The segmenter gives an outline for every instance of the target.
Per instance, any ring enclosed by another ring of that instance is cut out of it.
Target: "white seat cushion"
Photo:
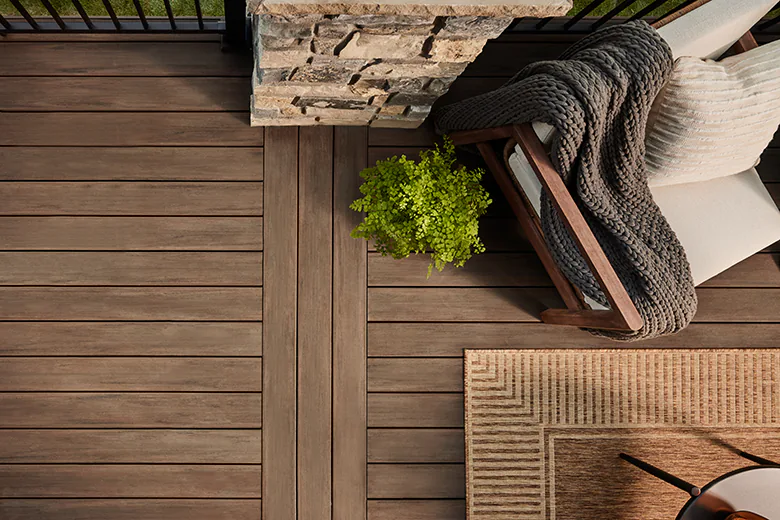
[[[708,181],[651,188],[654,199],[685,249],[691,268],[694,282],[697,286],[765,248],[780,240],[780,211],[754,168],[744,172]]]
[[[746,33],[773,8],[778,0],[711,0],[711,1],[660,28],[658,32],[670,46],[675,59],[682,56],[688,56],[713,59],[718,58]]]
[[[698,285],[767,247],[780,240],[780,212],[754,168],[739,174],[701,182],[651,188],[654,199],[677,236],[686,252],[695,284]],[[513,175],[525,192],[538,215],[542,186],[519,146],[509,160]]]

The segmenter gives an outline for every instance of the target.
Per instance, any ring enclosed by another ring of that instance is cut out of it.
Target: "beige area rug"
[[[579,519],[673,520],[687,500],[688,495],[618,459],[620,451],[647,461],[700,487],[730,470],[752,465],[729,450],[729,445],[775,461],[780,460],[780,350],[467,350],[465,356],[465,396],[467,487],[467,510],[469,520]]]

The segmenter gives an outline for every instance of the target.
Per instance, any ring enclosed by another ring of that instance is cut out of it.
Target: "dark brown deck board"
[[[117,215],[139,216],[164,214],[168,216],[262,216],[262,182],[164,182],[2,182],[0,186],[0,215],[112,216]]]
[[[486,349],[507,348],[608,348],[615,347],[614,342],[574,328],[560,328],[538,323],[370,323],[369,328],[369,355],[384,357],[462,357],[464,348],[482,348]],[[764,348],[776,347],[780,336],[780,323],[754,324],[710,323],[694,323],[677,335],[643,342],[642,346],[671,348],[678,347],[705,346],[711,348],[737,348],[741,347]]]
[[[4,45],[0,58],[0,75],[7,76],[145,76],[231,76],[248,77],[251,73],[251,60],[244,55],[221,52],[219,42],[180,43],[176,41],[163,43],[144,43],[136,42],[122,43],[110,42],[87,42],[74,44],[25,42]]]
[[[463,427],[463,396],[459,394],[408,393],[373,393],[368,395],[368,426],[372,428],[402,427],[407,428],[444,428]]]
[[[376,463],[463,463],[465,450],[464,443],[464,432],[460,429],[425,429],[421,428],[409,429],[398,428],[382,429],[374,429],[368,430],[368,450],[369,462]]]
[[[260,513],[261,499],[31,499],[0,499],[0,511],[4,512],[4,520],[72,520],[76,517],[80,520],[137,520],[143,518],[180,518],[190,520],[258,520]]]
[[[20,429],[16,430],[0,430],[0,463],[164,463],[187,464],[260,464],[260,460],[262,436],[260,430],[156,430],[150,429],[80,430],[76,429],[54,430],[41,430]]]
[[[262,252],[105,252],[0,252],[0,285],[97,285],[120,286],[150,285],[173,286],[260,286],[262,282]],[[223,268],[229,264],[231,269]]]
[[[379,500],[375,499],[368,501],[369,520],[394,520],[401,516],[406,520],[462,520],[466,516],[464,500]]]
[[[260,498],[261,489],[259,476],[260,465],[91,465],[39,465],[15,464],[0,466],[0,487],[7,498],[84,498],[105,497],[128,498],[157,498],[166,497],[189,498]]]
[[[262,319],[262,288],[248,288],[120,287],[2,287],[0,291],[0,319],[11,321],[32,321],[43,320],[64,321],[81,320],[88,321],[114,320],[227,321],[250,321]]]
[[[299,131],[298,192],[298,360],[297,479],[298,520],[328,519],[331,515],[332,459],[331,437],[332,423],[331,405],[332,399],[332,330],[333,180],[333,127],[302,127]]]
[[[552,287],[552,283],[537,256],[532,253],[506,253],[484,254],[473,257],[461,268],[448,267],[442,272],[434,271],[430,278],[427,277],[427,268],[431,258],[425,255],[418,255],[402,260],[396,260],[373,253],[369,257],[369,286],[430,287]],[[756,254],[703,284],[702,287],[741,288],[780,288],[780,254]]]
[[[262,323],[258,322],[85,322],[0,322],[0,356],[222,356],[262,356]]]
[[[468,288],[373,288],[369,290],[369,321],[431,321],[454,322],[468,321],[483,322],[538,322],[540,312],[547,308],[562,306],[557,293],[553,288]],[[697,288],[699,303],[694,322],[777,322],[780,315],[780,289],[727,289]]]
[[[204,428],[213,429],[260,428],[262,422],[261,397],[260,393],[111,393],[25,392],[19,393],[0,393],[0,414],[3,418],[3,428],[177,428],[181,429]]]
[[[347,207],[359,196],[360,179],[354,174],[367,166],[366,147],[368,133],[366,128],[335,128],[334,177],[333,328],[333,519],[365,520],[367,513],[366,507],[367,487],[366,474],[367,448],[366,444],[367,412],[366,392],[367,384],[366,366],[367,338],[367,248],[365,242],[350,238],[349,233],[361,220],[361,216]]]
[[[56,250],[77,251],[100,250],[180,250],[203,251],[258,251],[263,249],[263,219],[259,217],[5,217],[0,219],[0,234],[3,238],[2,244],[3,250]]]
[[[10,78],[0,77],[0,111],[60,111],[64,112],[81,111],[237,111],[246,112],[251,89],[249,81],[244,77],[234,78],[126,78],[69,77],[59,78],[21,77]]]
[[[3,176],[4,180],[47,181],[248,181],[262,181],[263,151],[262,147],[147,147],[143,148],[105,147],[42,147],[0,147],[0,161],[3,165]]]
[[[85,391],[100,392],[125,391],[238,392],[258,392],[262,390],[262,363],[260,358],[227,359],[223,358],[121,358],[117,357],[67,358],[16,357],[5,359],[0,364],[0,391]]]
[[[433,358],[421,359],[417,358],[403,359],[371,358],[368,362],[368,392],[463,392],[463,363],[461,359],[441,358]]]
[[[7,112],[0,121],[0,145],[11,146],[229,146],[263,146],[263,134],[260,129],[249,127],[249,113],[221,112],[211,112],[197,113],[193,112],[115,113],[77,113],[55,112],[47,113],[23,112]]]
[[[264,240],[267,247],[264,258],[265,277],[263,342],[266,371],[263,383],[265,401],[263,459],[265,467],[263,517],[284,520],[295,520],[297,516],[297,379],[297,242],[298,222],[297,217],[298,195],[298,128],[266,128],[266,147],[264,172],[265,206],[265,217],[275,224],[266,229]]]
[[[435,498],[440,499],[461,498],[465,497],[465,477],[463,465],[459,464],[368,464],[368,490],[370,498],[392,498],[397,499],[420,498]]]

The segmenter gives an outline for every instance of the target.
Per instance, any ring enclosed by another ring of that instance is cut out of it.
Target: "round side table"
[[[624,453],[620,453],[620,458],[642,470],[688,493],[691,497],[678,514],[675,520],[727,520],[733,513],[746,512],[744,516],[735,515],[733,518],[780,520],[780,464],[768,460],[734,448],[735,453],[757,464],[730,472],[714,480],[702,488],[696,486],[654,466]]]
[[[690,499],[677,516],[677,520],[703,520],[724,519],[730,514],[737,511],[748,511],[761,516],[770,520],[780,519],[780,466],[753,466],[731,472],[718,478],[702,488],[699,495]]]

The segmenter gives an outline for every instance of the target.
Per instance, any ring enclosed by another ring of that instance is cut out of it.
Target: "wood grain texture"
[[[221,358],[61,358],[16,357],[3,359],[0,365],[0,391],[182,391],[193,392],[250,391],[259,392],[262,388],[262,364],[260,358],[225,359]]]
[[[110,498],[155,498],[160,497],[195,498],[260,498],[260,465],[38,465],[16,464],[12,465],[0,465],[0,485],[4,498]]]
[[[263,338],[266,372],[263,382],[264,400],[264,421],[267,426],[264,431],[263,462],[265,467],[263,517],[281,520],[295,520],[297,516],[297,428],[297,239],[298,225],[296,209],[298,205],[298,129],[293,127],[268,127],[266,133],[264,196],[266,219],[273,224],[265,230],[265,242],[268,247],[264,257],[264,319]]]
[[[462,357],[464,348],[480,349],[521,348],[531,346],[542,348],[549,347],[604,348],[615,347],[614,341],[596,337],[580,329],[555,327],[539,323],[370,323],[369,328],[369,356],[430,357]],[[780,324],[694,323],[676,335],[643,342],[642,346],[655,347],[682,347],[699,346],[711,348],[762,347],[776,347],[780,331]]]
[[[179,288],[161,287],[153,288],[105,287],[56,288],[48,287],[0,287],[0,319],[25,321],[48,320],[58,321],[81,320],[91,321],[112,320],[232,321],[237,320],[257,321],[262,319],[262,288]]]
[[[0,161],[3,165],[3,180],[91,181],[262,181],[263,149],[259,147],[141,147],[135,148],[113,147],[63,147],[44,146],[40,147],[0,147]]]
[[[96,43],[88,42],[76,44],[58,43],[20,43],[3,46],[3,51],[0,55],[0,74],[7,76],[203,76],[222,76],[249,77],[251,73],[251,58],[245,55],[222,53],[218,42],[187,43],[169,42],[164,44],[135,42],[129,43]]]
[[[461,392],[463,388],[463,364],[460,359],[438,358],[419,359],[421,358],[402,359],[371,358],[368,362],[368,391],[373,392]]]
[[[395,520],[402,516],[405,520],[462,520],[465,516],[465,500],[447,500],[443,499],[433,500],[381,500],[375,499],[368,501],[369,520]]]
[[[371,288],[369,292],[369,321],[427,321],[518,322],[536,322],[540,312],[547,308],[561,306],[557,294],[553,289],[476,288],[426,289],[392,288]],[[699,299],[698,310],[694,322],[777,322],[780,316],[780,289],[727,289],[699,288],[697,292]]]
[[[298,520],[317,520],[330,518],[332,494],[331,410],[332,394],[332,337],[333,173],[333,127],[301,127],[299,131],[298,184],[298,280],[298,349],[297,486]]]
[[[394,427],[417,428],[454,428],[463,426],[463,396],[459,394],[407,393],[398,394],[383,393],[381,394],[368,394],[368,426],[372,428]]]
[[[260,428],[262,421],[261,395],[248,393],[113,393],[25,392],[21,393],[0,393],[0,414],[3,418],[3,428],[205,428],[213,429]]]
[[[261,503],[260,499],[0,499],[0,512],[5,520],[39,520],[43,518],[50,520],[104,520],[108,518],[115,520],[132,520],[156,518],[165,519],[210,520],[258,520],[260,513]]]
[[[428,288],[424,289],[410,288],[370,288],[369,293],[369,321],[474,321],[497,322],[505,321],[524,322],[537,322],[542,311],[548,308],[560,307],[562,303],[555,289],[469,288]]]
[[[531,253],[489,253],[476,256],[471,259],[461,268],[448,267],[442,272],[434,271],[429,279],[427,275],[427,267],[430,261],[427,256],[419,255],[400,260],[374,253],[369,256],[369,286],[431,287],[551,287],[552,283],[537,256]],[[770,253],[754,255],[714,278],[704,283],[702,287],[771,288],[780,287],[780,255]]]
[[[0,252],[0,285],[111,285],[122,286],[145,285],[202,286],[262,286],[262,252],[139,252]]]
[[[370,498],[393,498],[397,499],[434,498],[440,499],[463,498],[465,494],[465,473],[463,464],[368,464],[368,492]]]
[[[334,178],[333,217],[334,221],[333,276],[333,494],[333,519],[365,520],[367,514],[366,509],[367,486],[366,477],[366,429],[367,425],[366,380],[367,249],[365,241],[352,239],[349,232],[363,219],[361,215],[349,209],[350,203],[359,196],[360,178],[355,174],[366,167],[366,145],[368,137],[368,129],[356,127],[336,127],[334,141]]]
[[[188,464],[259,464],[261,460],[261,448],[262,436],[259,430],[50,430],[0,430],[0,463],[165,463]]]
[[[246,111],[252,83],[245,78],[198,78],[194,77],[178,78],[56,77],[0,77],[0,111],[167,111]]]
[[[250,127],[248,113],[213,112],[195,113],[188,112],[174,113],[72,113],[54,112],[50,113],[5,113],[0,123],[1,145],[26,146],[241,146],[257,147],[263,145],[263,134],[260,129]]]
[[[263,219],[259,217],[103,217],[99,218],[83,217],[0,217],[0,232],[3,250],[205,250],[233,250],[258,251],[263,249]]]
[[[462,429],[412,429],[392,428],[390,429],[369,429],[368,434],[369,462],[376,463],[464,463],[464,435]]]
[[[262,356],[262,323],[256,322],[228,323],[210,322],[38,322],[0,322],[0,356],[230,356]]]
[[[178,216],[261,216],[263,187],[261,182],[198,183],[170,182],[37,182],[0,182],[0,215],[69,215],[76,216],[99,215],[125,215],[132,216],[155,215]]]
[[[449,266],[442,271],[434,270],[429,278],[427,274],[427,269],[431,259],[424,255],[417,255],[401,260],[383,256],[373,252],[369,257],[369,286],[426,287],[486,287],[517,286],[521,287],[538,286],[551,287],[552,283],[537,256],[531,253],[485,254],[474,256],[461,269]]]

